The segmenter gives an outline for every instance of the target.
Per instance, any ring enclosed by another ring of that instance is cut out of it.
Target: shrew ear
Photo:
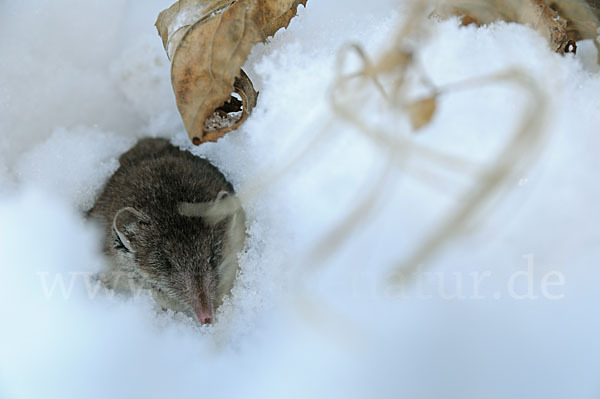
[[[139,211],[131,207],[126,207],[119,210],[116,214],[113,221],[113,229],[121,243],[129,252],[136,252],[137,237],[139,232],[140,224],[147,223],[151,220],[145,215]]]
[[[215,201],[216,202],[220,201],[227,198],[230,194],[229,192],[223,190],[218,193],[216,198]]]

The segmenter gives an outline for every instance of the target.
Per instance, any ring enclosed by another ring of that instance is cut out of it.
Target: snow
[[[398,291],[386,284],[385,277],[456,208],[473,179],[410,153],[389,167],[387,150],[332,113],[330,98],[337,56],[343,45],[356,41],[374,58],[387,49],[407,6],[402,1],[396,13],[392,0],[313,2],[267,45],[257,45],[245,67],[261,96],[252,116],[237,132],[197,148],[190,144],[179,117],[170,87],[169,64],[153,24],[158,12],[171,5],[169,0],[84,2],[35,0],[0,4],[0,53],[0,85],[0,398],[117,397],[319,397],[506,398],[595,397],[599,396],[600,322],[596,316],[599,293],[600,190],[595,173],[599,168],[600,85],[594,45],[582,42],[577,56],[552,54],[541,37],[527,27],[502,23],[483,28],[459,27],[457,20],[428,22],[430,33],[417,52],[421,66],[438,88],[519,66],[541,86],[548,104],[542,145],[532,164],[512,177],[503,195],[491,201],[465,229],[418,269],[414,279]],[[249,238],[246,251],[240,255],[241,272],[233,292],[213,326],[202,328],[180,314],[157,312],[147,293],[134,298],[116,296],[96,285],[91,276],[105,265],[99,229],[83,217],[106,180],[118,166],[118,156],[143,136],[163,136],[216,164],[244,196]],[[519,122],[529,98],[516,85],[495,82],[442,94],[434,119],[418,133],[405,135],[413,144],[450,153],[482,168],[490,164]],[[366,220],[327,257],[314,257],[315,248],[371,192],[377,200]],[[375,101],[359,103],[362,116],[373,125],[407,130],[408,124]]]

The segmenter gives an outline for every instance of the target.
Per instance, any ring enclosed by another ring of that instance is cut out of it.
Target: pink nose
[[[196,315],[198,319],[201,324],[211,324],[213,320],[212,311],[209,309],[205,309],[199,308],[195,310]]]

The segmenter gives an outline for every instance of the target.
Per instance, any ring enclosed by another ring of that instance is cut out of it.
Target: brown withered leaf
[[[292,18],[296,15],[297,9],[300,4],[306,6],[307,0],[294,0],[290,6],[289,1],[281,2],[270,7],[264,6],[260,6],[256,8],[264,13],[263,31],[267,37],[273,36],[280,28],[287,28]],[[265,3],[269,3],[269,0],[259,0],[259,2]]]
[[[232,96],[224,105],[216,109],[214,113],[204,122],[205,134],[203,138],[205,142],[209,141],[214,142],[225,135],[228,132],[237,129],[247,118],[257,103],[258,92],[255,91],[251,81],[242,69],[241,75],[235,79],[234,86],[234,90],[241,97],[241,101]]]
[[[567,34],[570,40],[597,39],[598,35],[598,29],[600,26],[600,0],[554,0],[550,6],[557,10],[559,14],[565,17],[567,21]]]
[[[540,32],[548,41],[552,49],[560,53],[564,53],[570,40],[578,40],[582,38],[596,38],[600,13],[598,0],[486,0],[439,0],[434,14],[444,18],[452,16],[462,16],[462,23],[466,25],[472,23],[479,25],[488,24],[498,20],[509,22],[516,22],[529,25]]]
[[[257,94],[250,80],[241,69],[254,45],[259,42],[264,41],[282,27],[287,27],[297,10],[299,4],[306,5],[306,0],[180,0],[159,15],[156,25],[172,64],[171,77],[178,108],[190,138],[196,146],[207,141],[215,141],[244,122],[256,104]],[[241,100],[234,98],[233,92],[237,93]]]
[[[162,40],[165,49],[170,60],[172,60],[172,55],[178,44],[189,27],[232,4],[236,0],[207,0],[203,1],[193,0],[180,0],[167,9],[162,11],[159,15],[155,25]]]
[[[189,136],[196,145],[209,140],[208,129],[204,127],[206,120],[229,99],[234,89],[234,82],[253,45],[263,39],[263,34],[258,25],[252,19],[245,4],[237,2],[233,4],[213,17],[202,21],[191,26],[177,45],[172,60],[172,83],[180,113]],[[213,131],[211,137],[221,136],[232,129],[228,126]],[[247,116],[249,107],[245,103]]]

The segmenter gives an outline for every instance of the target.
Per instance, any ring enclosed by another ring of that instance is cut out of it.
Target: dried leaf
[[[430,122],[437,108],[437,96],[433,96],[426,98],[422,99],[409,104],[406,106],[406,110],[409,116],[414,130],[419,130]]]
[[[245,121],[257,103],[258,92],[255,91],[251,81],[242,69],[241,75],[235,79],[234,86],[235,92],[240,95],[241,101],[232,96],[228,102],[216,110],[211,117],[207,118],[204,124],[204,128],[205,134],[203,138],[204,142],[215,142],[227,133],[236,129]],[[221,114],[220,122],[213,119],[216,115],[218,120]],[[195,142],[194,144],[198,145],[202,143]]]
[[[193,0],[180,0],[167,9],[162,11],[159,15],[155,24],[163,43],[165,49],[170,60],[172,60],[173,53],[183,36],[191,26],[217,12],[232,4],[236,0],[207,0],[203,1]]]
[[[263,26],[263,30],[267,37],[273,36],[280,28],[287,28],[292,18],[296,15],[297,9],[300,4],[306,6],[307,0],[294,0],[292,4],[288,5],[289,2],[280,2],[278,8],[265,7],[261,7],[261,9],[267,10],[268,8],[271,15],[265,18],[265,22]],[[261,1],[268,2],[264,0]]]
[[[552,49],[563,54],[570,40],[578,40],[582,38],[596,38],[600,15],[600,1],[594,0],[492,0],[485,1],[475,0],[441,0],[434,13],[443,18],[454,16],[461,16],[463,25],[474,23],[478,25],[488,24],[498,20],[521,23],[529,25],[540,32],[548,41]]]
[[[567,21],[567,34],[570,40],[596,39],[598,35],[598,29],[600,26],[600,0],[553,0],[552,7],[556,9],[560,15],[564,16]]]
[[[214,17],[192,25],[180,41],[173,56],[172,65],[172,83],[175,93],[178,107],[188,134],[196,145],[207,140],[206,136],[205,121],[229,99],[234,88],[234,82],[253,45],[262,40],[263,34],[259,27],[253,22],[247,8],[241,3],[235,3]]]
[[[181,0],[159,14],[156,25],[168,55],[172,62],[172,82],[179,110],[189,136],[196,145],[208,141],[214,141],[238,127],[250,114],[255,105],[258,93],[254,89],[250,80],[241,69],[254,45],[273,35],[280,27],[287,27],[299,4],[306,5],[306,0]],[[241,116],[230,117],[224,106],[226,102],[233,104],[232,92],[236,92],[242,99]]]

